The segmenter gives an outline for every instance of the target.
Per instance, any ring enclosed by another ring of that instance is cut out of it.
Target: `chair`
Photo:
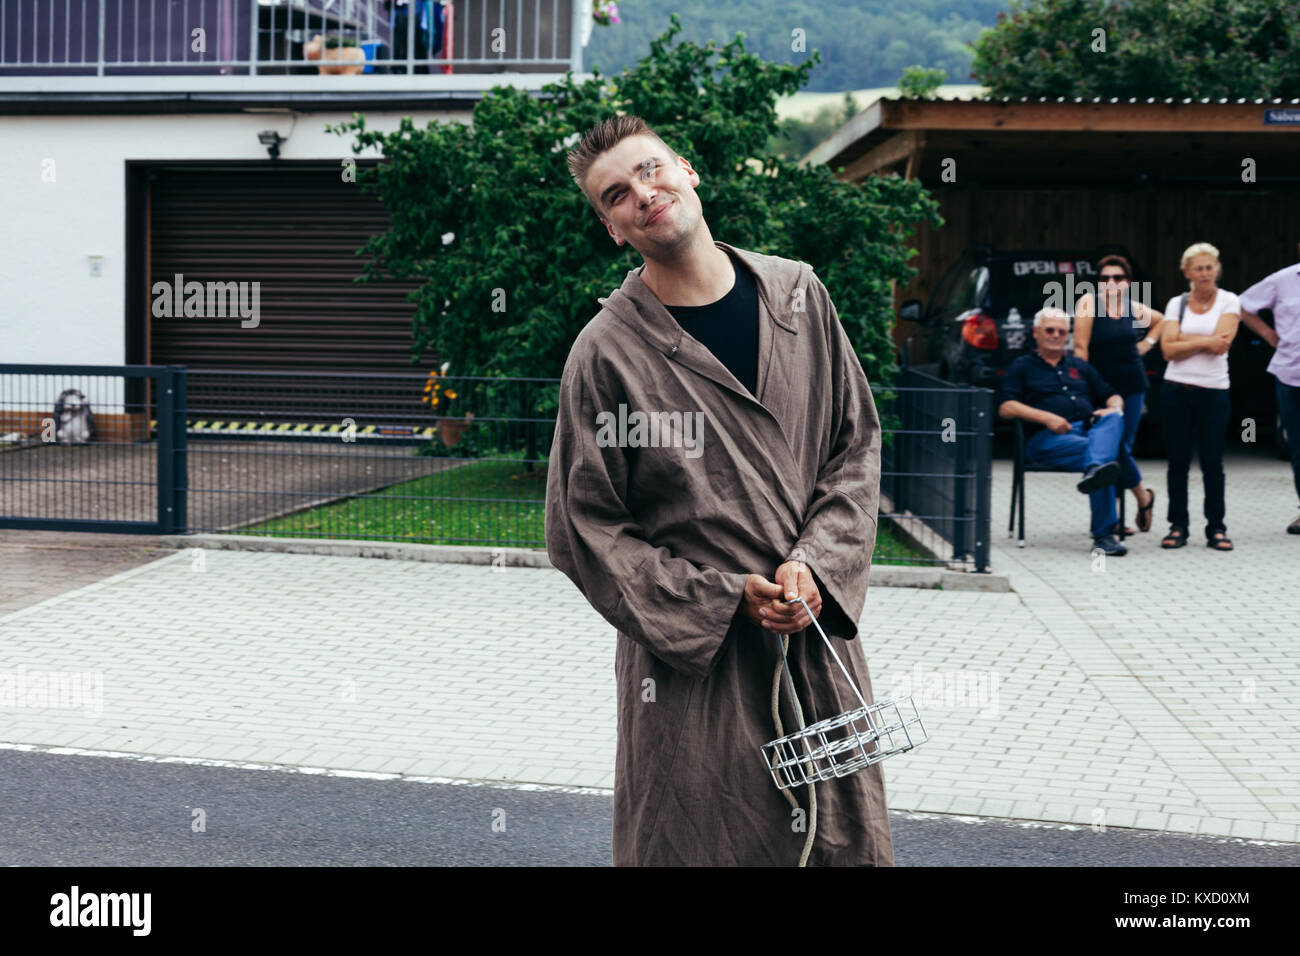
[[[1066,467],[1040,464],[1028,461],[1025,456],[1025,438],[1022,418],[1012,419],[1014,438],[1013,461],[1013,476],[1008,529],[1008,537],[1016,537],[1015,529],[1017,504],[1019,504],[1019,524],[1018,547],[1025,548],[1025,536],[1024,476],[1026,472],[1057,472],[1079,474],[1076,470]],[[1123,488],[1117,485],[1119,530],[1117,537],[1122,542],[1126,537],[1124,531],[1126,524],[1126,502]]]

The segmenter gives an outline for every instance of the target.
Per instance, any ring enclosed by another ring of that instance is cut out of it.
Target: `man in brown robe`
[[[629,243],[645,258],[577,336],[563,370],[558,421],[549,461],[545,524],[549,557],[618,633],[615,658],[618,716],[612,862],[622,865],[893,865],[882,765],[812,786],[777,790],[761,747],[798,726],[785,677],[775,689],[784,634],[801,715],[807,724],[862,706],[794,595],[805,598],[868,703],[873,701],[867,662],[857,636],[877,527],[881,429],[868,382],[824,286],[806,264],[714,242],[695,191],[700,176],[636,117],[623,116],[595,126],[569,155],[569,170],[617,244]],[[750,272],[759,292],[749,322],[757,327],[757,364],[752,370],[728,351],[734,372],[671,315],[727,300],[740,285]],[[752,393],[739,377],[757,373]],[[779,725],[772,710],[779,689]]]

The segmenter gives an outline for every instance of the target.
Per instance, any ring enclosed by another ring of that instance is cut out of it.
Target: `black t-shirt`
[[[1045,361],[1036,350],[1020,356],[1011,363],[1002,382],[1000,402],[1015,400],[1035,408],[1057,414],[1071,422],[1087,420],[1095,408],[1102,407],[1110,396],[1118,393],[1097,373],[1092,364],[1066,353],[1055,366]],[[1027,438],[1042,429],[1042,425],[1026,420],[1023,427]]]
[[[666,306],[668,311],[687,333],[707,347],[713,354],[751,394],[756,396],[758,355],[758,292],[755,278],[735,256],[728,253],[735,269],[736,280],[731,290],[718,301],[702,306]]]

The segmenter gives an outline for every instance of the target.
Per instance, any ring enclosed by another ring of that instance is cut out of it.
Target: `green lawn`
[[[239,532],[272,536],[401,541],[433,544],[544,547],[544,518],[545,470],[540,467],[529,474],[518,460],[474,461],[436,474],[398,484],[364,495],[242,527]],[[879,528],[873,564],[929,564],[927,556],[901,542],[887,524]]]

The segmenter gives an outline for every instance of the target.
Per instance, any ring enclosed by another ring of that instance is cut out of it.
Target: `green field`
[[[409,542],[432,544],[544,548],[544,516],[545,470],[540,467],[529,473],[518,460],[473,461],[436,474],[393,485],[378,491],[245,526],[238,532],[273,536]],[[879,530],[873,562],[880,564],[904,564],[929,563],[927,555],[906,545],[885,525]]]

